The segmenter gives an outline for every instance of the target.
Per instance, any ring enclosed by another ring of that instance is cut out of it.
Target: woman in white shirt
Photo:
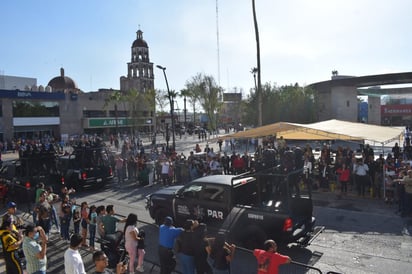
[[[127,218],[126,221],[124,232],[125,240],[125,248],[128,253],[130,258],[129,263],[128,270],[129,268],[129,274],[134,274],[134,264],[136,260],[137,255],[137,251],[138,241],[140,238],[138,237],[139,233],[137,226],[136,227],[138,218],[136,214],[130,213]]]

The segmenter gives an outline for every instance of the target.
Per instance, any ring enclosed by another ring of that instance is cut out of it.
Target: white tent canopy
[[[361,140],[371,142],[375,145],[384,145],[396,141],[400,141],[403,134],[404,133],[402,128],[381,126],[350,122],[333,119],[331,120],[308,124],[302,124],[281,122],[256,128],[241,132],[239,132],[225,136],[225,138],[258,138],[275,135],[278,137],[283,136],[284,139],[289,140],[344,140]]]
[[[347,135],[361,139],[366,140],[383,145],[398,140],[399,142],[404,132],[402,128],[394,127],[380,126],[361,123],[357,123],[338,120],[333,119],[329,120],[305,125],[305,127],[318,130],[330,132],[337,134]]]

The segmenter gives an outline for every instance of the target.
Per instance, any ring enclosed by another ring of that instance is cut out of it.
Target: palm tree
[[[189,98],[190,94],[190,93],[188,89],[182,89],[180,93],[180,97],[183,97],[184,101],[184,125],[186,129],[187,127],[187,116],[186,118],[187,113],[186,102],[188,96]]]
[[[107,108],[109,104],[114,103],[115,121],[115,133],[117,137],[118,131],[118,105],[117,105],[121,100],[122,102],[122,93],[118,90],[115,91],[110,93],[108,97],[105,100],[104,108]]]
[[[262,105],[261,84],[261,75],[260,54],[260,50],[259,33],[257,21],[255,5],[255,0],[252,0],[252,5],[254,22],[255,34],[256,38],[257,52],[257,73],[258,79],[257,88],[256,92],[258,96],[258,126],[262,126]]]

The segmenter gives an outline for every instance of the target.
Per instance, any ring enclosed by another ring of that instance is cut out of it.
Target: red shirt
[[[278,253],[274,253],[263,250],[257,249],[255,249],[253,253],[257,260],[258,267],[258,271],[257,274],[278,274],[278,269],[279,265],[287,263],[288,259],[288,256],[285,256]]]
[[[344,169],[340,168],[335,172],[337,173],[341,176],[339,176],[339,181],[344,182],[348,182],[350,178],[350,170],[347,168]]]
[[[239,157],[238,157],[234,159],[233,164],[233,168],[238,169],[243,169],[245,165],[243,159],[242,159]]]

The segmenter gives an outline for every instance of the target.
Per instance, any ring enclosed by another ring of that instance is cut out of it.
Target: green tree
[[[167,112],[167,110],[165,111],[166,106],[169,104],[168,99],[167,91],[163,90],[155,90],[155,100],[156,104],[160,109],[160,111],[157,111],[163,113]]]
[[[191,80],[187,81],[186,82],[185,87],[185,91],[186,97],[193,112],[193,123],[196,124],[196,111],[199,101],[200,95],[202,92],[201,84],[202,82],[201,74],[197,74],[196,76],[193,76]]]
[[[209,129],[213,130],[217,130],[217,122],[216,116],[221,106],[222,88],[218,86],[213,76],[205,75],[199,73],[186,83],[186,89],[190,90],[193,94],[194,98],[198,100],[208,118],[208,125]]]
[[[115,90],[111,91],[105,101],[103,108],[107,108],[112,104],[114,105],[115,123],[115,130],[116,136],[118,133],[118,119],[119,115],[118,108],[118,104],[123,100],[122,93],[118,90]]]
[[[298,84],[285,86],[277,87],[267,83],[262,87],[263,109],[263,125],[282,121],[286,122],[307,123],[316,121],[316,100],[315,93],[312,89],[301,87]],[[243,105],[245,114],[243,118],[246,124],[250,124],[254,125],[258,114],[255,106],[258,99],[256,93],[252,91],[251,94]]]

